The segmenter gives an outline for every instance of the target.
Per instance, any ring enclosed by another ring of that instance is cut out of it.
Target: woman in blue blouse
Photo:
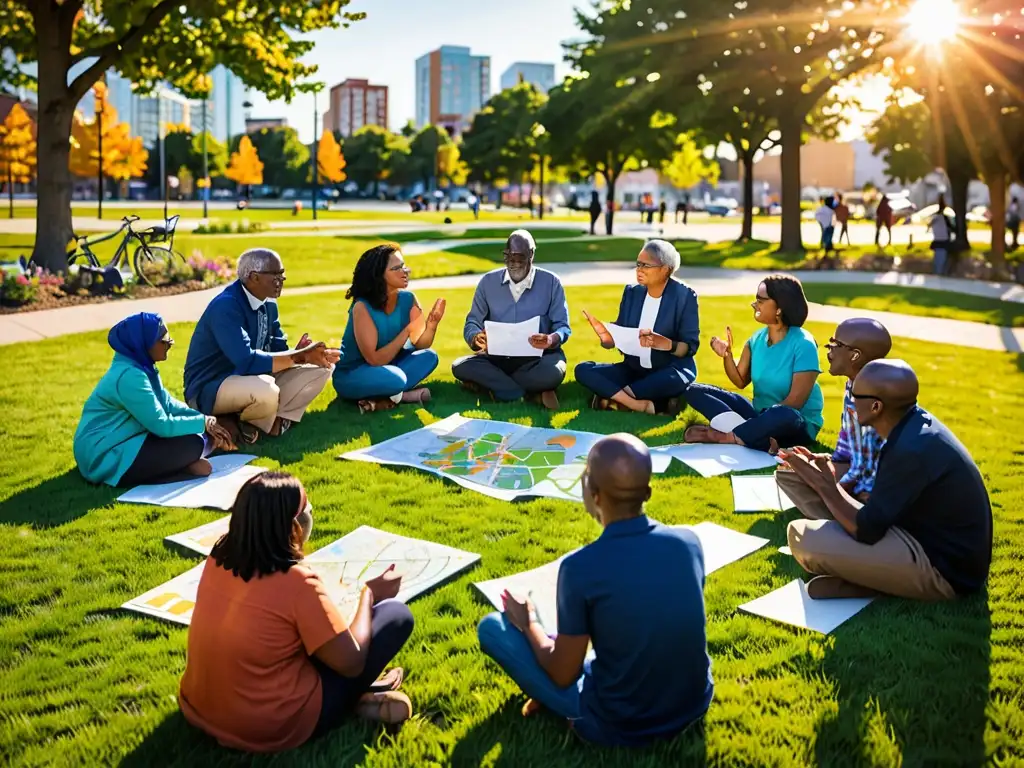
[[[163,386],[155,364],[166,360],[173,342],[159,314],[137,313],[112,326],[107,340],[115,353],[110,367],[84,404],[82,416],[74,437],[73,450],[80,471],[89,482],[128,486],[163,481],[184,475],[203,476],[211,474],[211,466],[205,457],[216,448],[234,450],[234,438],[213,416],[205,416],[172,397]]]
[[[752,306],[755,321],[765,325],[744,344],[739,363],[734,360],[731,328],[727,328],[726,339],[712,338],[711,347],[724,361],[725,372],[730,381],[741,390],[753,384],[753,400],[711,385],[693,383],[686,392],[687,403],[710,421],[710,426],[694,425],[686,429],[685,440],[690,443],[730,443],[768,452],[772,438],[782,447],[811,444],[822,426],[823,397],[817,379],[821,371],[816,341],[803,327],[809,310],[800,281],[790,276],[774,275],[760,283]]]
[[[357,402],[361,412],[391,409],[400,402],[425,403],[430,399],[429,389],[418,386],[437,367],[438,355],[431,348],[437,327],[444,314],[445,300],[438,299],[428,315],[424,314],[413,293],[408,290],[410,269],[406,266],[399,245],[382,244],[367,251],[361,256],[354,270],[352,285],[346,295],[352,301],[341,347],[341,356],[333,375],[333,384],[339,397]]]
[[[671,277],[680,264],[679,252],[665,240],[651,240],[645,244],[636,261],[637,285],[625,287],[615,325],[637,330],[641,347],[651,349],[649,358],[625,354],[622,362],[611,364],[584,362],[575,367],[575,379],[595,394],[591,405],[598,409],[625,409],[652,414],[664,411],[673,413],[679,410],[679,399],[696,377],[695,353],[699,344],[699,321],[697,296],[693,289]],[[605,324],[583,311],[605,349],[615,348],[615,343]]]

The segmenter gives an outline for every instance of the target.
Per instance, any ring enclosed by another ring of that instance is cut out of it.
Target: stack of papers
[[[543,355],[543,350],[533,347],[529,342],[530,336],[539,334],[540,317],[539,316],[517,323],[505,323],[490,321],[485,321],[485,331],[487,339],[487,354],[499,356],[522,357],[539,357]]]

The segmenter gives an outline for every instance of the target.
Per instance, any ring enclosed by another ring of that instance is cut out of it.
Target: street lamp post
[[[313,126],[312,175],[312,214],[313,220],[317,220],[318,216],[317,212],[318,178],[318,125],[318,109],[317,98],[319,89],[313,91],[313,115],[314,119]]]
[[[543,219],[545,202],[544,201],[544,177],[545,153],[543,150],[543,143],[546,132],[546,127],[539,123],[534,126],[533,134],[537,143],[539,159],[540,160],[539,181],[539,219]]]
[[[165,224],[168,219],[168,190],[166,169],[164,125],[163,116],[163,102],[161,93],[158,89],[157,95],[158,140],[160,147],[159,157],[160,177],[163,202],[163,213]]]
[[[202,125],[203,129],[202,140],[203,162],[203,218],[208,218],[208,202],[210,193],[207,148],[207,135],[208,131],[207,118],[207,105],[208,95],[203,99],[202,108]]]
[[[98,175],[97,179],[98,183],[98,209],[97,218],[102,220],[103,186],[103,130],[102,126],[103,110],[103,99],[97,99],[97,114],[98,148],[97,147],[98,159]]]

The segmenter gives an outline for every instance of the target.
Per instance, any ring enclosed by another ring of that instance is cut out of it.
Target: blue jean
[[[823,248],[826,252],[833,249],[834,226],[822,227],[822,236],[821,243]]]
[[[529,642],[520,630],[511,625],[502,613],[494,612],[484,617],[479,624],[478,634],[481,650],[490,657],[506,672],[525,694],[562,718],[577,721],[580,717],[580,694],[583,678],[564,688],[557,687],[537,660]],[[590,660],[585,661],[585,667],[589,668]]]
[[[336,368],[333,375],[333,385],[339,397],[351,400],[390,397],[415,388],[435,369],[438,363],[438,354],[431,349],[415,350],[403,349],[396,356],[390,365],[376,366],[365,363],[354,368],[344,369]]]
[[[775,405],[758,412],[750,401],[741,395],[710,385],[694,383],[686,390],[686,398],[689,405],[709,420],[723,413],[732,412],[747,420],[732,431],[746,446],[757,450],[768,451],[770,446],[769,438],[774,438],[782,448],[809,444],[814,441],[808,431],[806,422],[799,411],[789,406]]]
[[[624,362],[609,364],[588,362],[579,363],[575,368],[574,373],[576,381],[602,398],[608,398],[628,386],[638,400],[663,401],[673,397],[682,396],[695,375],[687,370],[680,370],[670,367],[637,370]]]
[[[933,270],[935,275],[944,275],[946,272],[948,257],[948,250],[944,247],[934,247],[934,255]]]

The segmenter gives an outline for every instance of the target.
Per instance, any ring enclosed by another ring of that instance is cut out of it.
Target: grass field
[[[538,425],[606,432],[633,431],[653,444],[680,440],[692,411],[673,419],[587,411],[585,393],[572,381],[562,387],[560,412],[477,401],[452,384],[449,363],[465,350],[459,334],[471,292],[448,291],[448,311],[436,344],[443,362],[430,381],[435,398],[427,409],[405,408],[366,417],[324,392],[304,421],[280,440],[257,444],[260,464],[289,470],[303,478],[316,511],[312,547],[319,547],[363,523],[480,552],[479,567],[411,604],[418,626],[396,662],[404,666],[417,717],[394,736],[355,721],[288,756],[252,760],[221,748],[186,725],[174,699],[185,660],[186,630],[118,610],[120,603],[188,569],[194,562],[164,547],[162,537],[212,519],[214,512],[117,504],[114,489],[88,487],[75,471],[70,442],[85,397],[110,361],[104,332],[1,348],[0,523],[0,755],[13,765],[331,765],[673,766],[688,765],[1018,765],[1024,758],[1024,449],[1009,435],[1024,414],[1024,357],[896,339],[894,354],[911,361],[922,379],[922,403],[947,423],[975,455],[992,495],[996,522],[993,566],[987,594],[944,606],[880,600],[827,638],[738,613],[737,606],[801,575],[793,560],[778,553],[790,515],[733,514],[728,479],[696,477],[678,465],[655,481],[649,514],[670,524],[708,520],[772,539],[770,546],[710,576],[707,584],[708,636],[717,691],[706,721],[673,741],[633,753],[580,746],[551,717],[520,719],[521,694],[478,650],[474,625],[489,609],[470,587],[471,582],[538,566],[594,538],[599,531],[578,505],[548,499],[509,505],[419,473],[338,461],[335,456],[456,412]],[[338,293],[281,299],[287,332],[339,337],[348,307]],[[741,298],[707,298],[700,304],[705,335],[729,323],[739,339],[754,330]],[[614,314],[621,290],[607,287],[568,290],[574,321],[585,307],[604,319]],[[191,325],[172,326],[178,344],[161,372],[171,391],[178,393]],[[614,359],[579,322],[567,349],[570,360]],[[831,445],[838,425],[841,382],[825,376],[826,424],[821,440]],[[702,379],[724,385],[720,363],[705,346],[697,355]],[[809,328],[821,342],[833,328],[813,324]]]

